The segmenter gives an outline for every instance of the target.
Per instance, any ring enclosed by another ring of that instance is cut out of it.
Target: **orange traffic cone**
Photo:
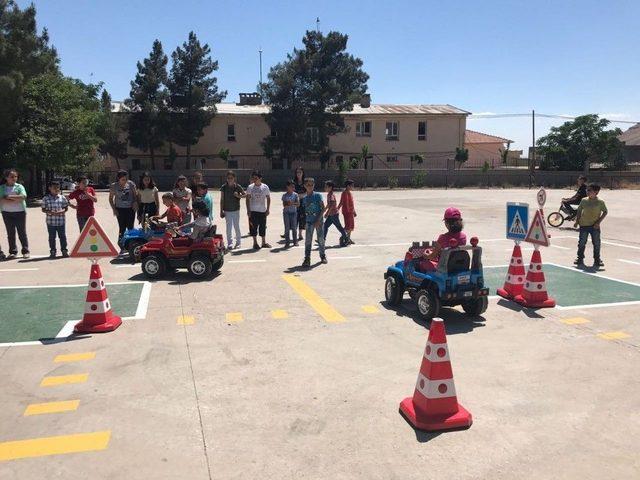
[[[546,308],[555,307],[556,303],[554,299],[548,296],[546,288],[546,282],[542,267],[542,263],[540,251],[536,248],[532,255],[522,294],[516,296],[514,300],[526,307],[531,308]]]
[[[431,431],[470,427],[472,423],[472,414],[459,404],[458,405],[455,389],[448,349],[446,341],[446,334],[443,320],[439,318],[434,318],[431,323],[429,335],[413,397],[405,398],[400,404],[400,411],[411,424],[417,429]]]
[[[507,274],[503,288],[497,288],[497,294],[502,297],[510,300],[518,295],[522,294],[525,277],[525,272],[520,245],[516,243],[513,250]]]
[[[91,267],[91,271],[83,318],[74,328],[74,333],[100,333],[114,330],[122,324],[121,318],[113,313],[99,265],[94,262]]]

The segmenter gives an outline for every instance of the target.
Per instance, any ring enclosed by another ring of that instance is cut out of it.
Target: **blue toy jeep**
[[[161,237],[164,235],[166,228],[166,224],[149,218],[145,215],[142,228],[131,229],[127,229],[124,234],[119,243],[119,246],[123,249],[128,251],[130,259],[134,262],[140,261],[140,251],[141,247],[154,237]]]
[[[470,246],[453,246],[441,250],[438,264],[425,269],[424,253],[435,247],[431,242],[414,242],[406,255],[405,260],[388,267],[385,275],[385,296],[389,305],[395,306],[401,303],[405,290],[415,301],[421,318],[428,321],[437,316],[441,307],[460,305],[467,314],[480,315],[487,310],[489,289],[484,286],[483,272],[481,259],[482,249],[478,245],[478,237],[472,237]]]

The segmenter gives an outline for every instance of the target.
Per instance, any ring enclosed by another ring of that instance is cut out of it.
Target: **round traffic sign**
[[[537,193],[537,201],[541,209],[543,207],[546,202],[546,192],[544,188],[540,188],[540,189]]]

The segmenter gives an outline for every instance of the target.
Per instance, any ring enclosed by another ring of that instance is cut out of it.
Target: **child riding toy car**
[[[164,235],[166,226],[167,225],[154,219],[150,219],[146,214],[141,228],[133,229],[127,229],[119,242],[119,246],[128,252],[130,258],[134,263],[140,261],[140,251],[141,247],[154,237],[160,237]]]
[[[148,277],[153,279],[162,277],[169,269],[186,268],[195,278],[202,279],[210,276],[212,272],[217,271],[223,266],[225,252],[223,236],[216,233],[216,228],[214,224],[201,241],[194,241],[191,237],[179,235],[177,227],[168,228],[164,235],[158,238],[153,238],[147,243],[141,247],[142,272]]]
[[[405,290],[415,300],[418,311],[423,320],[429,321],[438,315],[441,307],[460,305],[467,314],[480,315],[487,310],[489,289],[484,286],[483,272],[481,259],[482,249],[478,245],[478,237],[472,237],[469,246],[458,246],[456,240],[451,240],[449,247],[442,249],[437,265],[432,268],[425,268],[425,253],[434,248],[434,244],[427,242],[414,242],[403,260],[389,267],[385,273],[385,296],[388,303],[395,306],[401,303]]]

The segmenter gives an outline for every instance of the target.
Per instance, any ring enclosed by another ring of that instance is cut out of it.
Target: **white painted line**
[[[490,265],[492,266],[483,265],[483,268],[502,268],[510,266],[507,264],[503,264],[505,265]]]
[[[616,259],[619,261],[625,263],[636,265],[640,265],[640,262],[633,261],[624,259]]]
[[[597,304],[593,304],[570,306],[557,306],[554,308],[561,310],[589,309],[594,308],[609,307],[613,307],[635,305],[640,304],[640,301],[629,301],[627,302],[607,303]]]
[[[66,338],[72,335],[74,327],[80,321],[68,321],[62,329],[58,333],[55,338]]]
[[[18,268],[14,269],[0,269],[0,272],[11,272],[30,271],[36,271],[40,269],[38,268]]]
[[[328,258],[331,260],[339,260],[356,259],[360,259],[363,257],[361,256],[344,256],[340,257],[329,256]]]
[[[640,247],[628,245],[612,242],[601,240],[601,243],[604,244],[626,248],[637,250],[640,250]]]
[[[254,259],[250,260],[230,260],[224,263],[240,263],[238,264],[247,263],[266,263],[267,260],[265,259]]]
[[[126,319],[144,319],[146,318],[148,306],[150,298],[151,288],[151,282],[144,282],[143,288],[140,297],[135,315],[135,317]]]
[[[532,251],[535,249],[532,247],[521,247],[521,251]],[[513,251],[513,249],[511,248],[508,248],[503,250],[507,251]]]
[[[0,348],[3,347],[25,346],[27,346],[43,345],[43,343],[39,341],[28,341],[24,342],[16,342],[0,343]]]
[[[567,269],[573,271],[587,275],[595,276],[601,278],[607,279],[613,281],[635,286],[640,287],[640,284],[626,281],[606,276],[596,272],[587,272],[582,270],[553,263],[546,262],[546,264],[555,266],[561,268]]]
[[[72,284],[50,285],[42,285],[12,286],[8,286],[0,287],[0,289],[26,289],[49,288],[66,288],[83,287],[87,287],[87,282],[82,284]],[[113,285],[120,285],[141,284],[148,283],[144,281],[126,281],[124,282],[114,282],[106,283],[106,286]]]
[[[552,244],[551,247],[559,249],[567,250],[571,250],[571,248],[567,247],[560,246]]]
[[[125,264],[123,265],[115,265],[115,268],[141,268],[139,264]]]

